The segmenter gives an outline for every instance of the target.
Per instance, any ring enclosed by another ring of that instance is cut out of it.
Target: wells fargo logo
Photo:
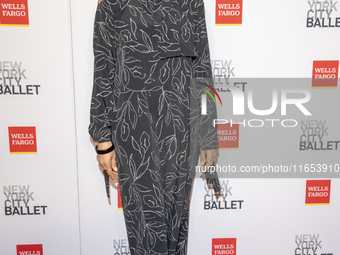
[[[216,0],[216,11],[215,15],[216,21],[216,25],[238,26],[242,25],[242,0]]]
[[[329,205],[330,201],[331,184],[331,180],[307,180],[306,183],[306,193],[305,204],[308,205]]]
[[[232,124],[228,123],[226,124],[216,124],[218,137],[218,143],[219,149],[225,150],[234,149],[238,149],[239,147],[239,124]]]
[[[29,25],[28,5],[27,0],[0,0],[0,22],[1,26],[24,26],[28,27]]]
[[[313,64],[313,71],[312,88],[337,88],[338,79],[339,61],[340,60],[330,60],[328,61],[314,61]]]
[[[8,127],[9,138],[9,142],[10,154],[35,154],[37,153],[36,132],[36,128],[34,127]]]
[[[213,238],[212,241],[212,255],[223,255],[227,254],[232,255],[236,255],[236,238]]]
[[[17,245],[17,255],[43,255],[43,249],[42,244],[32,244],[28,245]]]

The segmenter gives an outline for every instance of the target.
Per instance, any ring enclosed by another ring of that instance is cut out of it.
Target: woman
[[[99,2],[96,15],[94,34],[94,51],[95,61],[93,94],[91,108],[91,120],[89,131],[94,141],[98,143],[97,151],[99,163],[112,179],[118,181],[120,190],[127,232],[131,254],[186,254],[189,206],[191,189],[198,154],[201,149],[201,165],[210,166],[217,157],[217,139],[216,130],[212,125],[212,120],[217,117],[213,101],[208,99],[208,115],[200,115],[199,99],[202,91],[195,86],[202,83],[208,83],[211,76],[211,68],[204,13],[203,0],[104,0]],[[212,179],[216,189],[218,192],[218,181]]]

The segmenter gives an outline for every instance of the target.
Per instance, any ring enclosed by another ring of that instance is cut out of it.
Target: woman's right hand
[[[118,169],[116,163],[116,157],[115,150],[112,151],[112,152],[104,154],[99,154],[97,155],[97,159],[100,165],[107,173],[109,177],[115,181],[118,181]],[[109,142],[98,143],[98,145],[97,149],[100,150],[105,150],[111,147],[112,146],[112,142],[109,141]]]

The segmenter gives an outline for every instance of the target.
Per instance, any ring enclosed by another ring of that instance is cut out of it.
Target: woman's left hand
[[[216,161],[218,156],[218,150],[216,149],[212,149],[210,150],[202,150],[200,154],[201,164],[201,172],[205,173],[206,172],[208,167],[213,165]],[[222,196],[221,191],[217,191],[216,193],[215,191],[215,196],[217,199]],[[213,184],[208,184],[208,188],[210,189],[214,189]]]
[[[213,149],[209,150],[202,150],[200,154],[201,166],[204,167],[203,172],[205,172],[206,168],[207,167],[212,165],[217,159],[218,154],[218,150],[216,149]]]

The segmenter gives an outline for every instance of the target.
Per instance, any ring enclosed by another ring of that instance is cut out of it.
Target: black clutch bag
[[[103,171],[105,183],[106,189],[106,193],[108,198],[110,198],[110,186],[109,181],[110,177],[108,175],[106,171]]]
[[[219,181],[218,176],[215,165],[214,163],[212,166],[206,168],[205,177],[206,177],[206,181],[208,186],[212,184],[214,189],[215,193],[221,191],[221,187]]]

